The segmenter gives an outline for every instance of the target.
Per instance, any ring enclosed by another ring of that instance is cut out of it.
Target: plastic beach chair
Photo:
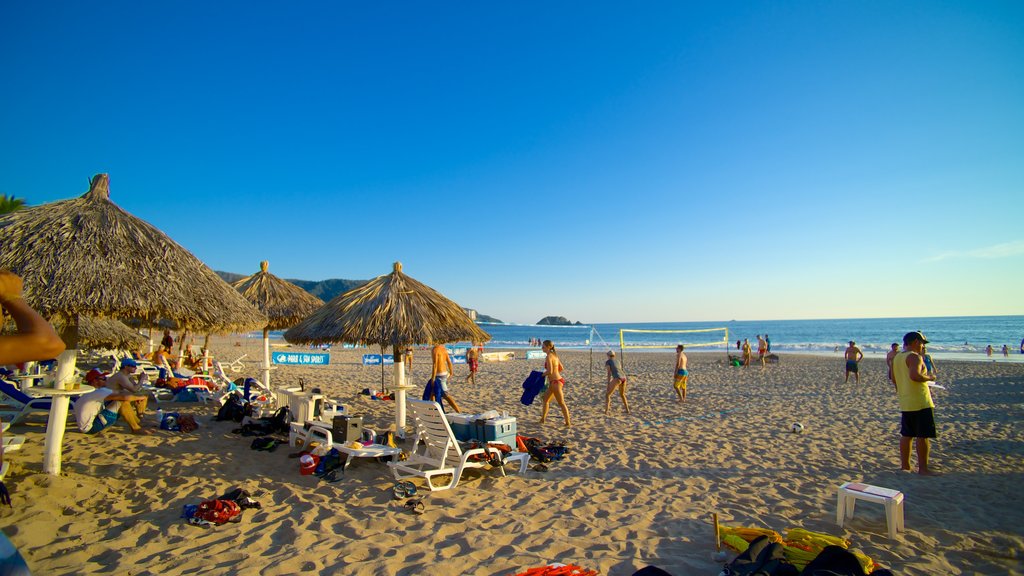
[[[515,452],[503,455],[499,450],[490,447],[462,450],[439,403],[419,400],[409,400],[408,405],[412,415],[415,434],[412,444],[413,450],[405,461],[388,462],[397,480],[415,477],[425,478],[431,491],[447,490],[457,486],[465,469],[491,466],[490,461],[501,462],[498,467],[504,477],[504,464],[511,461],[520,463],[520,474],[527,469],[530,457],[528,453]],[[432,478],[446,475],[452,476],[448,484],[435,485]],[[486,459],[477,461],[470,458],[484,454]]]
[[[32,412],[49,412],[52,402],[52,398],[38,398],[27,395],[18,388],[16,384],[0,379],[0,405],[4,405],[9,408],[0,408],[0,415],[9,420],[10,424],[15,424]]]

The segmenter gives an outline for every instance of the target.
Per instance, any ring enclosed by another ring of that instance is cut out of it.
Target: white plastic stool
[[[836,519],[838,526],[842,527],[845,519],[853,517],[856,499],[883,504],[885,509],[888,533],[889,538],[895,539],[897,532],[904,531],[904,515],[903,506],[904,496],[900,491],[859,483],[846,482],[839,487],[837,493],[837,512]]]

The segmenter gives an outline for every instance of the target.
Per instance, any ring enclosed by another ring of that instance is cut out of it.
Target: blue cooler
[[[515,417],[503,417],[484,420],[477,419],[473,421],[471,426],[472,438],[480,441],[505,443],[515,450],[516,446],[517,425]]]
[[[472,423],[478,419],[477,415],[464,414],[460,413],[446,413],[445,415],[457,440],[465,442],[474,439],[471,430]]]

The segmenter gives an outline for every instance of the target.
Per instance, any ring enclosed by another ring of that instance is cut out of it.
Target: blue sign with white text
[[[362,364],[365,366],[379,366],[381,363],[381,354],[364,354],[362,357]],[[384,355],[383,359],[384,365],[394,365],[394,360],[393,355]]]
[[[308,353],[275,351],[271,353],[271,360],[273,364],[292,365],[329,365],[330,355],[326,353]]]

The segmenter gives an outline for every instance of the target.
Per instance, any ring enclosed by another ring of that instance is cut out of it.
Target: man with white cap
[[[892,372],[899,400],[901,415],[900,460],[902,470],[910,471],[911,442],[915,443],[918,462],[918,473],[922,475],[936,475],[929,467],[930,439],[937,437],[934,419],[934,407],[929,388],[928,383],[935,380],[935,376],[927,372],[922,355],[923,346],[929,342],[920,331],[907,333],[903,338],[904,348],[893,360]]]

